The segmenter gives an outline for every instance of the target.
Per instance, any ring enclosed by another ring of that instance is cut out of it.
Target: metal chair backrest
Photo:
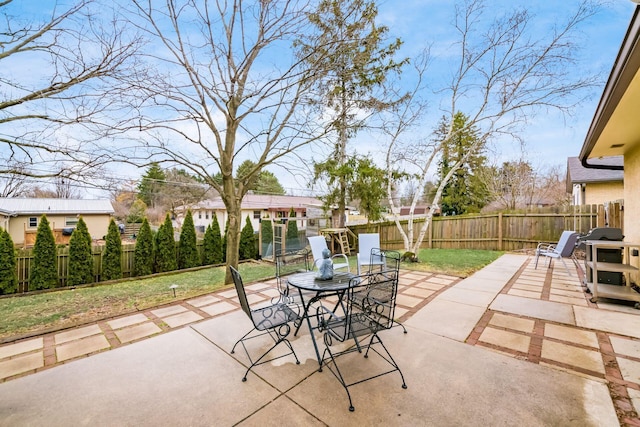
[[[344,341],[357,336],[373,334],[384,329],[392,328],[395,310],[398,282],[398,272],[394,270],[386,270],[380,272],[370,273],[358,276],[351,279],[346,298],[345,315],[341,322],[329,322],[327,330],[337,341]]]
[[[370,262],[372,265],[383,262],[386,270],[393,270],[398,271],[400,264],[400,259],[401,257],[399,252],[391,250],[383,250],[379,248],[375,247],[371,249],[371,257]]]
[[[234,283],[236,289],[240,304],[243,310],[252,321],[253,323],[253,318],[246,294],[241,276],[239,272],[233,267],[229,266],[229,267]]]

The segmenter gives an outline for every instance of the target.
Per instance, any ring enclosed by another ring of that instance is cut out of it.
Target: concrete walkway
[[[640,406],[640,311],[617,304],[588,302],[576,275],[569,278],[563,268],[534,270],[529,256],[508,254],[464,281],[444,275],[402,271],[397,315],[410,332],[406,335],[398,328],[383,332],[383,339],[403,370],[409,389],[403,390],[397,372],[351,388],[356,411],[350,414],[345,392],[329,371],[319,372],[310,339],[305,329],[292,343],[302,363],[296,366],[291,356],[256,368],[245,383],[240,381],[246,368],[246,355],[228,353],[234,343],[251,325],[239,308],[233,291],[229,290],[143,313],[0,347],[0,372],[5,380],[0,386],[0,425],[281,425],[451,425],[638,425],[637,410]],[[273,282],[248,285],[252,303],[267,300],[273,291]],[[364,363],[358,358],[348,370],[355,376]],[[27,359],[34,361],[30,370],[23,370]]]

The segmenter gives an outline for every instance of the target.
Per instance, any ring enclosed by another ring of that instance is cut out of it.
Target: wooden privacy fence
[[[33,257],[33,248],[19,250],[17,256],[18,288],[17,293],[23,293],[28,291],[29,283],[30,267]],[[134,274],[134,264],[135,244],[123,244],[121,261],[122,273],[122,278],[132,277]],[[59,286],[66,286],[68,276],[69,256],[69,247],[57,247],[57,261],[59,281]],[[102,270],[102,256],[105,246],[92,246],[92,251],[94,271],[94,282],[101,282]],[[197,241],[196,246],[199,256],[202,254],[203,245],[203,241]],[[176,252],[178,247],[178,242],[176,242]]]
[[[613,203],[608,206],[598,205],[575,206],[561,212],[539,210],[535,212],[523,213],[503,213],[439,217],[433,217],[421,248],[447,248],[501,250],[509,251],[533,248],[540,242],[556,242],[563,230],[573,230],[583,235],[593,228],[606,226],[623,228],[623,210],[621,204]],[[394,222],[348,226],[354,234],[380,232],[381,245],[386,249],[404,250],[404,243],[401,235]],[[414,219],[414,236],[417,236],[426,219]],[[404,220],[400,222],[406,230],[409,221]],[[356,247],[357,242],[353,242],[352,247]]]

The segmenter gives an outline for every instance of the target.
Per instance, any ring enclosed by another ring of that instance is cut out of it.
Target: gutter
[[[634,55],[635,50],[640,50],[639,42],[640,34],[640,21],[639,17],[640,6],[636,6],[633,16],[617,57],[605,87],[583,146],[580,153],[579,158],[583,167],[594,169],[623,170],[625,166],[601,164],[597,165],[588,163],[588,159],[598,139],[634,77],[640,68],[640,53]]]

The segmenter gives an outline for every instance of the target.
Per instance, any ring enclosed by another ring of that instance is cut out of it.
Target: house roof
[[[578,157],[569,157],[567,163],[567,186],[569,193],[572,184],[603,182],[608,182],[623,181],[624,175],[624,170],[618,170],[585,168]],[[598,159],[593,159],[589,161],[590,164],[601,165],[623,166],[624,162],[623,156],[614,156]]]
[[[637,137],[640,132],[640,121],[637,116],[640,106],[640,6],[636,6],[635,10],[619,52],[606,84],[579,156],[581,161],[588,161],[590,165],[596,158],[623,155],[634,149],[640,142]]]
[[[313,206],[322,206],[322,201],[316,198],[308,197],[273,195],[266,195],[246,194],[242,201],[242,209],[249,209],[261,210],[272,209],[286,209]],[[207,200],[199,203],[191,209],[225,210],[226,208],[221,198],[216,198],[211,200]]]
[[[8,215],[29,214],[39,215],[44,214],[113,214],[114,210],[110,200],[104,199],[95,199],[91,200],[79,199],[63,199],[41,198],[0,198],[0,212]]]

